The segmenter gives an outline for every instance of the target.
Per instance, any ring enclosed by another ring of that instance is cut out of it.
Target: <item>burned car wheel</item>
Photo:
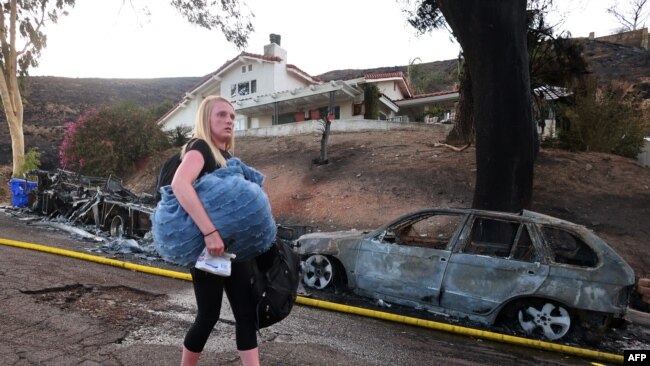
[[[549,301],[536,301],[520,307],[518,313],[518,322],[522,329],[529,335],[541,335],[545,338],[551,340],[557,340],[565,336],[570,330],[572,320],[569,311],[562,306]]]
[[[304,261],[303,274],[303,282],[309,287],[319,289],[323,289],[332,284],[334,276],[335,267],[329,258],[323,255],[315,254],[310,256]]]

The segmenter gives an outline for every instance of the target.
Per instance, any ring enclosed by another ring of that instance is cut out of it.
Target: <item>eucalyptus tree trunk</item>
[[[476,132],[476,155],[477,169],[473,208],[515,212],[531,206],[534,160],[534,130],[532,122],[529,67],[526,40],[526,0],[439,0],[438,5],[462,48],[471,78]]]
[[[22,172],[20,170],[25,161],[23,123],[23,105],[16,76],[14,75],[5,75],[0,72],[0,93],[10,133],[12,149],[12,166],[13,176],[19,176]]]
[[[23,112],[24,110],[17,77],[17,71],[16,30],[17,10],[16,1],[12,0],[10,5],[9,24],[5,24],[5,20],[4,16],[0,17],[0,41],[2,44],[3,67],[0,73],[0,94],[10,133],[12,148],[12,175],[17,176],[22,173],[20,170],[25,161],[23,125]]]

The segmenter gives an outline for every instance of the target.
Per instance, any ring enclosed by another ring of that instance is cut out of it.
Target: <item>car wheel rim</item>
[[[333,276],[333,268],[329,259],[322,255],[311,255],[305,262],[303,280],[307,286],[318,289],[323,289],[329,285]]]
[[[568,333],[571,323],[571,319],[567,310],[561,306],[557,306],[551,303],[546,303],[539,309],[534,306],[530,306],[520,310],[518,315],[519,323],[526,333],[531,334],[539,328],[545,337],[550,340],[558,340]]]

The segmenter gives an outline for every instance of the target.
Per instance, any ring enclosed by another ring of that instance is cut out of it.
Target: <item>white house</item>
[[[374,84],[380,93],[379,102],[379,119],[390,120],[403,119],[399,114],[400,108],[395,101],[413,99],[413,93],[405,75],[401,72],[377,74],[369,74],[355,79],[324,82],[316,77],[311,76],[294,65],[287,63],[287,51],[280,46],[280,35],[271,34],[269,44],[264,47],[264,55],[243,52],[227,61],[215,71],[207,75],[194,87],[185,94],[183,99],[157,121],[166,131],[181,126],[193,126],[196,112],[200,103],[204,97],[214,94],[229,97],[236,111],[236,130],[244,130],[324,118],[331,114],[330,118],[348,120],[365,119],[364,84]]]

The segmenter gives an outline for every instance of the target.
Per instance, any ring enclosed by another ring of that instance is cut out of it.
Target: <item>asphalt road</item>
[[[179,365],[182,339],[193,318],[195,308],[190,282],[151,275],[47,253],[0,245],[0,365]],[[297,305],[290,316],[282,322],[260,332],[259,337],[262,365],[574,365],[589,365],[591,361],[573,356],[504,344],[406,325]],[[67,233],[29,226],[0,212],[0,237],[81,251],[92,245],[71,239]],[[240,365],[235,347],[233,318],[225,305],[223,320],[215,328],[204,353],[201,364]]]

